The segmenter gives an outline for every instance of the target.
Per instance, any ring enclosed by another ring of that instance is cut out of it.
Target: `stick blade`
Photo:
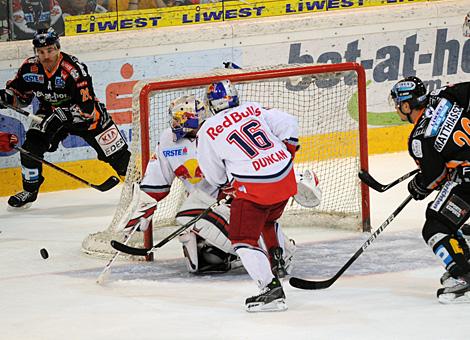
[[[334,280],[333,282],[331,279],[323,281],[312,281],[294,277],[289,278],[289,284],[294,287],[299,289],[310,290],[314,290],[325,289],[329,287],[333,284]]]
[[[100,191],[104,192],[109,190],[116,186],[120,181],[116,176],[110,176],[106,181],[99,185],[92,185],[92,187],[99,190]]]
[[[360,170],[358,174],[358,176],[362,182],[369,186],[371,188],[379,192],[381,192],[385,191],[382,185],[373,178],[367,171],[361,170]]]
[[[109,267],[108,269],[103,271],[98,277],[96,281],[96,283],[102,286],[103,286],[108,279],[110,275],[111,270]]]
[[[135,248],[114,240],[111,241],[111,246],[115,249],[119,251],[130,255],[141,256],[147,256],[150,249],[146,248]]]

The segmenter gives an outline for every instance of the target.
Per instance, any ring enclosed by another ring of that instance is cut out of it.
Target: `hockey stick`
[[[30,117],[37,122],[41,122],[42,120],[42,118],[31,113],[27,111],[2,101],[0,101],[0,109],[3,105],[3,107],[16,111],[18,113],[27,117]]]
[[[98,185],[93,184],[71,173],[66,170],[61,168],[54,164],[47,161],[40,157],[36,156],[28,151],[18,146],[14,146],[14,148],[27,157],[31,159],[44,164],[84,184],[88,186],[98,190],[102,192],[107,191],[117,185],[121,181],[117,177],[113,176],[109,177],[106,181]]]
[[[412,196],[410,194],[388,218],[369,238],[356,252],[340,270],[331,278],[326,280],[320,281],[307,280],[295,277],[291,277],[289,281],[290,285],[296,288],[310,290],[324,289],[330,287],[351,265],[367,248],[379,235],[393,220],[411,200]]]
[[[137,256],[146,256],[155,251],[164,245],[177,236],[186,229],[188,228],[205,216],[207,214],[215,207],[226,202],[228,199],[228,197],[214,203],[207,208],[200,214],[192,219],[169,235],[158,243],[154,245],[150,248],[137,248],[128,246],[120,242],[113,240],[111,242],[111,246],[115,249],[124,253]]]
[[[363,170],[361,170],[358,174],[360,180],[371,188],[379,192],[383,192],[398,184],[419,172],[419,168],[414,170],[402,176],[394,181],[390,183],[385,185],[380,183],[373,178],[367,171]]]
[[[96,281],[97,284],[102,285],[104,284],[105,280],[109,277],[110,271],[111,266],[117,258],[121,252],[117,251],[111,258],[102,271],[98,277]],[[140,225],[139,223],[136,223],[132,229],[130,233],[126,234],[124,238],[123,245],[127,245],[127,244],[135,232],[136,232]]]

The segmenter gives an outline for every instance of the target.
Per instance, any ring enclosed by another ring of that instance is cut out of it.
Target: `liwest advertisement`
[[[65,35],[78,35],[161,27],[199,24],[204,23],[239,20],[276,16],[342,10],[354,8],[366,8],[376,6],[387,6],[407,3],[428,2],[437,0],[332,0],[292,1],[266,1],[253,3],[243,1],[225,1],[196,5],[154,9],[117,12],[66,17],[65,22],[66,27]]]

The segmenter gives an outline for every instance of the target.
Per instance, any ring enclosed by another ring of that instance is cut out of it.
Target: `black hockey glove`
[[[15,96],[13,94],[10,90],[2,89],[0,89],[0,108],[6,108],[3,104],[2,106],[2,102],[12,105],[14,105],[15,100]]]
[[[55,108],[51,115],[45,117],[39,125],[40,130],[44,133],[49,136],[53,136],[59,131],[67,124],[72,122],[72,117],[68,109]]]
[[[426,198],[432,191],[432,190],[427,189],[422,180],[422,174],[418,174],[409,182],[408,186],[408,190],[414,200],[422,200]]]

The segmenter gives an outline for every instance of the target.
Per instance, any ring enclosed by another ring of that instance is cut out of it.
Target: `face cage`
[[[199,126],[199,120],[196,118],[192,118],[188,119],[185,123],[181,124],[176,120],[172,117],[170,118],[169,124],[174,136],[174,140],[175,142],[183,138],[190,132],[196,130]],[[184,126],[186,125],[191,125],[189,126]]]

